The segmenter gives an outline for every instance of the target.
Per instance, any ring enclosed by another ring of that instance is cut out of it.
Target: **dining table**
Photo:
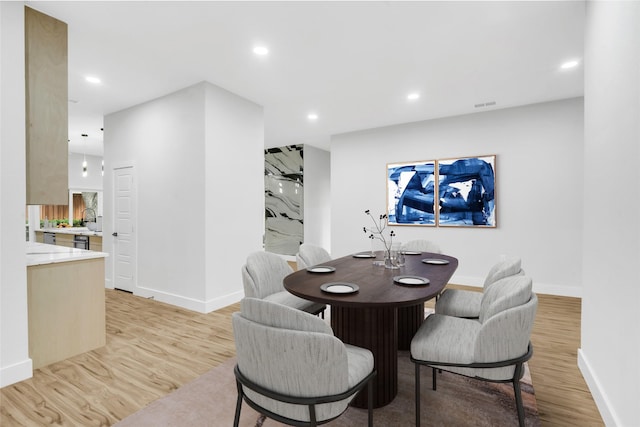
[[[335,335],[345,343],[369,349],[373,355],[377,376],[372,380],[374,408],[385,406],[394,399],[398,391],[398,350],[409,350],[412,338],[425,318],[424,303],[441,293],[457,268],[458,260],[452,256],[434,253],[405,251],[404,264],[394,269],[384,267],[384,251],[369,252],[351,254],[294,272],[284,278],[283,283],[286,290],[301,298],[330,305],[330,323]],[[367,391],[365,387],[352,402],[353,407],[367,408]]]

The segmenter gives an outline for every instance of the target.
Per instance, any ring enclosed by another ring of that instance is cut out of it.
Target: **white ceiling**
[[[265,147],[303,143],[329,149],[331,134],[579,96],[583,94],[583,67],[561,71],[559,65],[569,59],[583,60],[584,1],[507,2],[392,2],[169,2],[91,2],[27,1],[27,5],[67,23],[69,42],[69,125],[70,151],[101,156],[103,116],[206,80],[263,106],[265,122]],[[271,51],[265,58],[251,52],[256,44],[266,45]],[[94,86],[83,79],[88,75],[98,76],[103,82]],[[409,102],[406,97],[411,92],[420,92],[421,98]],[[311,111],[320,116],[314,123],[306,118]],[[491,107],[474,107],[487,102],[497,103]]]

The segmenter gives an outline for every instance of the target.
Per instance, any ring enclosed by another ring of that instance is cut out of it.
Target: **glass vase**
[[[397,262],[397,251],[391,249],[389,250],[385,250],[385,255],[384,264],[385,268],[390,269],[398,269],[400,268]]]

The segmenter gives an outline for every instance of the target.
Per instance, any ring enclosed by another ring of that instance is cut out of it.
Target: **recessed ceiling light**
[[[563,69],[570,69],[576,67],[579,63],[579,61],[577,60],[570,60],[572,61],[568,61],[562,64],[560,68]]]
[[[418,93],[412,93],[407,96],[408,101],[409,100],[415,100],[419,98],[420,96],[420,94]]]
[[[94,84],[98,84],[102,82],[101,81],[99,78],[92,76],[88,76],[84,79],[89,82]]]
[[[307,116],[309,120],[316,120],[318,119],[318,115],[314,113],[312,113]]]
[[[263,46],[255,46],[253,50],[254,53],[261,56],[267,55],[269,52],[268,48],[267,48]]]

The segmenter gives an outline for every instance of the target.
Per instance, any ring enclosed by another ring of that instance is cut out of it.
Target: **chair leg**
[[[522,375],[523,367],[523,363],[518,363],[515,368],[513,380],[513,385],[519,424],[520,427],[524,427],[524,422],[525,418],[523,402],[521,392],[520,383],[520,379]]]
[[[415,404],[416,424],[415,422],[416,427],[420,427],[420,401],[421,403],[420,394],[420,364],[416,363],[415,366]]]
[[[310,424],[309,422],[310,427],[316,427],[317,425],[315,409],[315,405],[311,404],[310,406],[309,404],[309,412]]]
[[[234,423],[234,427],[238,427],[239,426],[239,422],[242,404],[243,395],[242,388],[242,387],[238,381],[237,383],[238,391],[238,395],[235,414]]]
[[[436,388],[436,384],[437,374],[436,368],[432,368],[432,388],[435,392]]]
[[[525,418],[524,409],[521,392],[520,383],[518,379],[515,379],[513,383],[515,397],[518,416],[519,427],[524,427],[524,422]]]

